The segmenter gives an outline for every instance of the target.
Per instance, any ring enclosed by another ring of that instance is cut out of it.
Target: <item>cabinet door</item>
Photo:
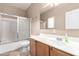
[[[36,52],[37,56],[49,56],[49,46],[40,42],[37,42],[36,45],[36,49],[37,47]]]
[[[31,56],[36,56],[36,41],[34,39],[30,39],[30,52]]]
[[[71,56],[71,55],[58,49],[54,48],[53,47],[54,56]]]

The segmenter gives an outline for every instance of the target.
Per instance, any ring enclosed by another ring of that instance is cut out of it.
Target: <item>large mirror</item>
[[[55,27],[55,18],[54,17],[50,17],[45,20],[41,20],[40,23],[40,28],[43,29],[54,29]]]

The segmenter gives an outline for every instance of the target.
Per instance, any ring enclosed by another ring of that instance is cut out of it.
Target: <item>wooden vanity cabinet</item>
[[[33,40],[35,39],[30,39],[30,52],[31,56],[49,56],[49,46],[40,42]]]
[[[50,56],[73,56],[70,54],[60,50],[53,47],[50,47]]]
[[[30,55],[33,56],[72,56],[72,55],[63,51],[53,47],[51,47],[47,45],[33,39],[30,39]]]
[[[36,46],[36,52],[37,56],[49,56],[49,46],[40,42],[37,41]]]

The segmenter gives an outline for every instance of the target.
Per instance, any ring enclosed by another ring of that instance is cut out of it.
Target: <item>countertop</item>
[[[77,56],[79,56],[79,43],[71,40],[69,43],[67,43],[55,40],[56,39],[56,35],[52,35],[52,37],[51,36],[47,37],[48,36],[44,37],[46,36],[35,35],[31,35],[30,38],[31,38],[38,41],[48,45],[52,47],[54,47],[63,51],[71,54]],[[62,38],[64,37],[62,36],[61,36]],[[49,39],[47,39],[48,37]],[[77,37],[77,39],[78,39],[78,38]],[[50,37],[51,37],[51,38],[50,38]]]

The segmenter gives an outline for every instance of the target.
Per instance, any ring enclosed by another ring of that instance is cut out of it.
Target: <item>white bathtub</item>
[[[4,53],[15,50],[23,46],[24,45],[28,45],[29,43],[30,42],[26,40],[22,40],[24,41],[21,41],[10,43],[0,45],[0,54]]]

